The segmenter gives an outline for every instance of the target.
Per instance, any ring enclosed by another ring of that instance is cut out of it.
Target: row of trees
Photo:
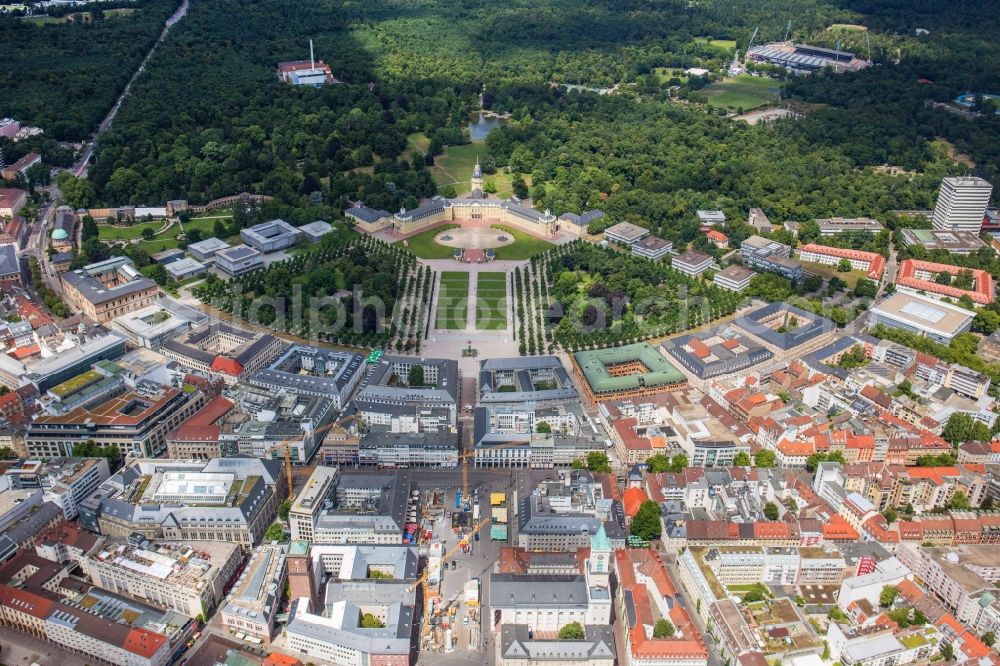
[[[689,277],[673,269],[664,262],[658,263],[579,241],[549,250],[539,259],[551,281],[549,292],[554,321],[558,320],[552,339],[564,348],[571,349],[627,343],[650,337],[683,331],[732,313],[744,302],[742,296]]]

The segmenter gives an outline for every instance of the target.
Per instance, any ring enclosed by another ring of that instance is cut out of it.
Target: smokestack
[[[309,40],[310,48],[310,61],[311,69],[315,69],[314,58],[313,47],[313,43],[312,39]]]

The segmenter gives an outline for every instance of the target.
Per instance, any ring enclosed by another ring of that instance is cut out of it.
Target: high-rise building
[[[942,182],[933,216],[933,227],[937,229],[959,231],[980,232],[987,207],[991,196],[992,184],[978,177],[945,177]]]

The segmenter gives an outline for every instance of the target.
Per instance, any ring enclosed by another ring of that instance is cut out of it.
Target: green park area
[[[706,44],[728,51],[732,51],[736,46],[736,40],[720,39],[715,39],[708,37],[694,37],[694,42]]]
[[[453,257],[455,248],[442,245],[433,240],[441,232],[449,229],[458,228],[459,225],[449,224],[437,226],[407,238],[404,242],[409,251],[419,258],[424,259],[445,259]]]
[[[477,158],[482,159],[488,151],[483,143],[471,143],[462,145],[446,147],[443,154],[436,157],[434,166],[430,168],[431,174],[438,188],[452,187],[457,195],[468,193],[471,188],[470,180]],[[500,198],[508,198],[512,193],[512,175],[498,171],[493,174],[484,174],[483,178],[484,188],[488,193]],[[411,135],[411,146],[416,143],[415,135]],[[491,183],[495,186],[495,192],[489,192]],[[525,180],[530,187],[530,178]]]
[[[853,290],[859,280],[864,279],[868,276],[864,271],[852,269],[846,272],[841,272],[837,270],[837,265],[824,264],[799,260],[802,266],[804,272],[821,277],[824,281],[828,281],[834,277],[837,277],[845,283],[847,289]]]
[[[166,222],[161,220],[124,225],[98,224],[99,240],[109,243],[141,239],[139,244],[145,250],[151,253],[178,247],[179,243],[176,237],[182,230],[188,234],[197,229],[203,239],[213,236],[216,222],[228,223],[233,214],[226,212],[214,212],[203,217],[194,218],[184,223],[175,222],[165,229]],[[147,239],[142,236],[147,228],[153,236]]]
[[[701,92],[710,106],[735,110],[741,108],[745,111],[776,101],[780,92],[780,83],[767,77],[755,77],[747,75],[742,75],[706,86]]]
[[[507,274],[503,272],[483,272],[478,274],[477,279],[476,328],[480,330],[501,330],[507,328],[507,292],[506,288]]]
[[[438,293],[435,323],[435,328],[453,330],[460,330],[466,328],[467,318],[467,307],[469,291],[469,272],[445,271],[440,274],[440,284]]]
[[[551,243],[533,236],[525,232],[500,225],[494,225],[491,227],[509,234],[516,240],[513,244],[497,248],[495,259],[500,260],[525,260],[552,247]]]

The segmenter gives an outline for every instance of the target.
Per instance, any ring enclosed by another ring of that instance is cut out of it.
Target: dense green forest
[[[39,24],[14,16],[0,15],[0,88],[0,117],[13,117],[23,124],[43,127],[48,138],[64,141],[78,141],[89,135],[108,112],[138,65],[161,33],[166,19],[177,8],[178,0],[139,0],[130,7],[138,10],[122,17],[96,8],[93,20]]]
[[[389,210],[412,206],[437,190],[427,169],[443,146],[460,143],[468,114],[481,105],[512,114],[513,123],[489,137],[485,159],[531,177],[533,199],[557,213],[600,205],[612,214],[606,220],[631,219],[686,243],[699,239],[691,214],[698,207],[717,207],[740,219],[750,205],[760,206],[777,221],[829,215],[883,215],[893,209],[930,207],[940,176],[965,170],[952,162],[942,137],[977,164],[977,172],[992,178],[1000,161],[1000,116],[975,119],[926,105],[965,90],[997,91],[999,49],[988,34],[997,22],[987,8],[965,7],[960,18],[942,1],[786,0],[623,0],[510,0],[453,0],[287,3],[276,0],[195,2],[148,65],[110,132],[101,137],[91,174],[96,202],[148,204],[179,197],[198,202],[244,190],[268,193],[292,208],[321,202],[339,209],[350,198]],[[876,66],[856,74],[807,77],[787,82],[784,94],[804,103],[806,117],[751,127],[719,116],[715,111],[652,82],[651,72],[660,67],[721,66],[731,57],[731,48],[707,39],[732,40],[743,49],[756,27],[759,42],[782,39],[790,19],[792,39],[864,51],[871,44]],[[343,84],[317,90],[292,88],[275,80],[276,62],[306,57],[309,38]],[[549,83],[626,84],[623,94],[606,96],[570,93]],[[101,30],[90,25],[7,26],[27,33],[24,39],[38,41],[46,31]],[[885,163],[904,167],[917,175],[889,177],[867,169]],[[144,22],[170,3],[145,7],[137,16],[105,23]],[[837,22],[869,25],[869,34],[826,30]],[[420,132],[432,140],[426,156],[407,139]],[[102,53],[117,53],[125,45],[108,42]],[[51,103],[49,113],[67,113]],[[917,37],[916,26],[931,32]]]

